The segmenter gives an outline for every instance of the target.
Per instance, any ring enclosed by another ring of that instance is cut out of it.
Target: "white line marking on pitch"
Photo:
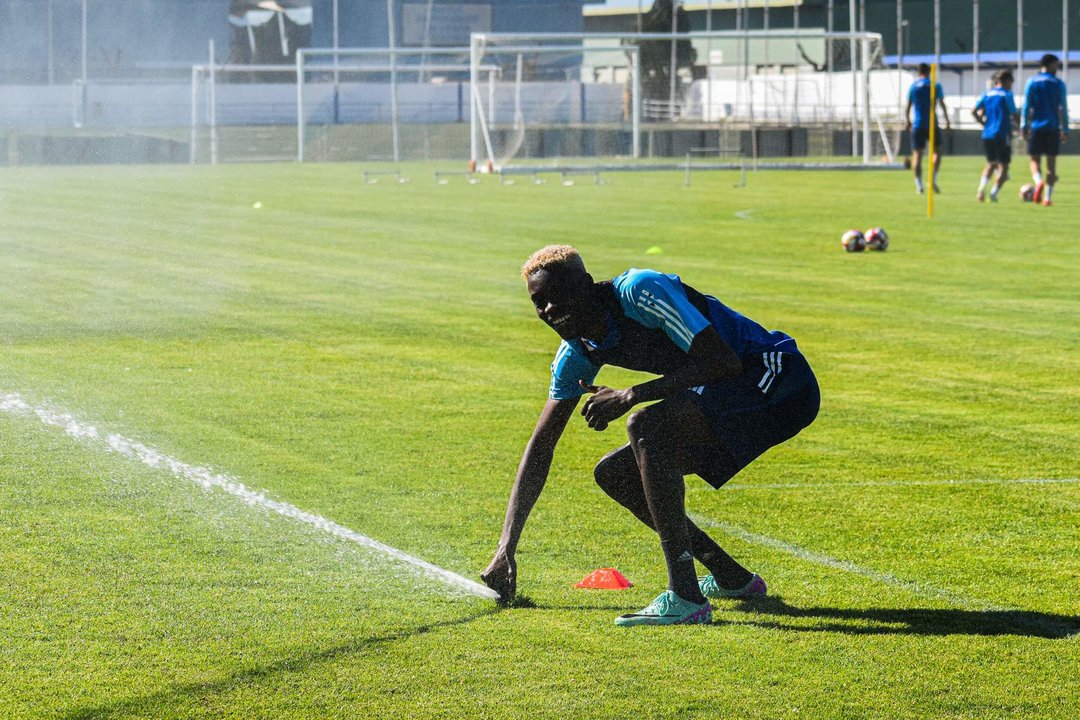
[[[0,410],[18,416],[35,416],[44,424],[61,428],[70,436],[97,442],[108,450],[136,460],[152,468],[169,470],[173,475],[197,483],[206,489],[217,487],[251,505],[267,509],[286,517],[305,523],[323,531],[402,561],[459,590],[490,599],[498,599],[498,593],[483,585],[380,542],[318,515],[310,513],[288,503],[271,499],[261,492],[250,489],[231,476],[185,463],[147,446],[115,434],[104,435],[95,427],[80,421],[70,414],[55,411],[43,406],[27,403],[18,394],[0,393]]]
[[[1080,483],[1080,478],[1028,478],[1006,479],[975,478],[969,479],[890,481],[861,481],[830,483],[781,483],[759,484],[736,484],[724,486],[726,490],[789,489],[827,489],[843,487],[896,487],[919,486],[953,486],[976,485],[1024,485],[1069,484]]]
[[[806,561],[858,575],[879,582],[906,590],[918,596],[932,596],[961,608],[985,611],[1005,611],[1016,609],[993,605],[985,601],[964,596],[947,590],[922,583],[906,580],[890,574],[860,567],[850,562],[841,560],[783,541],[748,531],[737,526],[696,516],[691,517],[697,523],[721,530],[727,534],[750,543],[776,549]]]
[[[745,220],[752,220],[753,219],[749,216],[757,210],[754,209],[745,209],[747,210],[738,211],[733,214],[738,218]]]

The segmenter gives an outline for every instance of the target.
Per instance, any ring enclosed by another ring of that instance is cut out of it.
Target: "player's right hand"
[[[483,582],[490,588],[499,594],[498,604],[504,606],[509,605],[513,600],[516,594],[516,560],[499,549],[487,568],[480,576]]]

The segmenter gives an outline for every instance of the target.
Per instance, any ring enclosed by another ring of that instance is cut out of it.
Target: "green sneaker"
[[[699,605],[682,598],[669,589],[657,597],[650,605],[636,613],[623,614],[615,619],[615,624],[619,626],[688,624],[710,624],[712,620],[712,607],[708,601]]]
[[[754,574],[749,582],[743,587],[736,589],[727,589],[720,587],[712,575],[708,575],[699,581],[700,591],[708,598],[729,598],[744,599],[765,597],[767,593],[767,586],[764,580],[758,575]]]

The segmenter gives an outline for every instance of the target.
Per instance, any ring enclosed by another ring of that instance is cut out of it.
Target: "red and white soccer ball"
[[[1030,202],[1034,199],[1035,186],[1031,183],[1022,185],[1019,189],[1019,197],[1024,202]]]
[[[874,227],[866,232],[865,237],[866,244],[869,249],[879,251],[883,251],[887,249],[889,245],[889,239],[888,235],[884,229],[880,227]]]
[[[866,238],[862,232],[856,229],[850,229],[843,234],[841,241],[843,248],[848,252],[860,252],[866,249]]]

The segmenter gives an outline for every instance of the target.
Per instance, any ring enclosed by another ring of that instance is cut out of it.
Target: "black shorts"
[[[911,135],[912,149],[915,151],[921,151],[926,148],[929,138],[929,128],[912,128]],[[935,150],[940,150],[942,133],[941,128],[935,128],[935,133],[934,144]]]
[[[1009,164],[1011,162],[1012,150],[1011,145],[1007,140],[998,138],[992,139],[984,139],[983,141],[986,158],[989,163]]]
[[[776,351],[753,357],[746,365],[742,375],[723,382],[694,389],[691,396],[711,424],[718,444],[688,448],[691,470],[716,488],[720,487],[751,462],[769,449],[795,436],[816,418],[820,403],[820,393],[817,381],[807,361],[800,353]]]
[[[1060,137],[1059,130],[1055,129],[1040,129],[1031,132],[1028,141],[1028,154],[1031,156],[1040,156],[1045,155],[1058,156],[1060,148]]]

